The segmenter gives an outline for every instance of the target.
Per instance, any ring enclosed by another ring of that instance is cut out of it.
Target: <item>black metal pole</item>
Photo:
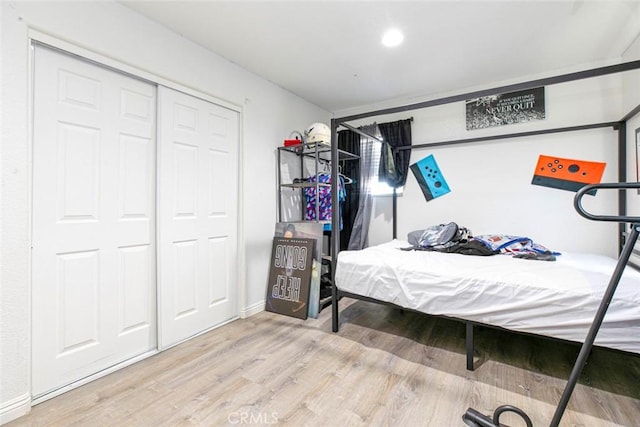
[[[632,230],[619,258],[614,271],[584,343],[583,344],[559,403],[557,407],[550,425],[552,427],[558,426],[577,382],[591,350],[597,334],[616,289],[625,267],[629,259],[639,234],[640,228],[640,224],[633,224]]]
[[[392,238],[395,239],[397,238],[397,191],[395,187],[393,188],[392,207],[392,227],[393,229],[392,234],[393,232]]]
[[[474,370],[474,362],[473,358],[474,348],[474,325],[470,322],[466,322],[466,358],[467,370],[472,371]]]
[[[341,122],[350,121],[371,117],[409,111],[433,106],[446,104],[491,95],[534,88],[540,86],[544,86],[572,81],[633,70],[640,68],[640,61],[637,60],[629,62],[561,75],[508,85],[503,86],[435,99],[397,107],[393,107],[339,118],[336,119]]]
[[[338,126],[343,126],[352,131],[368,139],[370,139],[376,141],[380,143],[384,143],[384,141],[383,140],[363,131],[362,130],[350,125],[347,123],[339,123]]]
[[[331,262],[332,304],[332,331],[337,333],[339,329],[338,290],[335,281],[335,275],[337,264],[337,257],[340,250],[340,214],[338,187],[339,180],[337,163],[339,159],[337,131],[338,124],[335,119],[331,119],[331,160],[332,164],[331,173],[331,181],[332,187],[331,199],[332,203],[331,240],[331,250],[330,248]]]
[[[618,129],[618,182],[623,183],[627,181],[626,171],[627,167],[627,143],[626,122],[620,122]],[[621,188],[618,192],[618,214],[624,217],[627,213],[627,192]],[[625,243],[626,223],[618,223],[618,254],[621,251]]]
[[[278,221],[282,223],[282,195],[281,176],[281,150],[277,148],[277,189],[276,187],[278,201],[277,205],[278,209]]]
[[[463,139],[443,141],[435,141],[430,143],[416,144],[394,148],[395,152],[410,150],[414,150],[424,148],[431,148],[441,146],[446,146],[473,143],[479,142],[494,141],[505,139],[513,139],[525,137],[566,132],[571,132],[610,127],[616,129],[621,124],[618,122],[604,122],[598,123],[558,128],[546,129],[515,133],[511,133]]]

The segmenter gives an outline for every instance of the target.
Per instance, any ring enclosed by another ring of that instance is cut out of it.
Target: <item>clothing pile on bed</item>
[[[527,237],[499,234],[473,236],[468,228],[460,226],[454,222],[446,224],[433,225],[425,229],[412,231],[408,235],[408,241],[413,246],[401,250],[420,250],[483,256],[502,254],[512,255],[517,258],[550,261],[554,261],[560,253],[550,250]]]

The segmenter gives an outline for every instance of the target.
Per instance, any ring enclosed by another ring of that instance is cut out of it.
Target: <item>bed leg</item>
[[[337,287],[333,283],[332,296],[332,332],[339,332],[339,310],[338,303],[339,299],[337,293]]]
[[[473,336],[474,332],[474,328],[472,322],[466,322],[466,366],[467,370],[474,371],[474,363],[473,359],[474,351],[474,338]]]

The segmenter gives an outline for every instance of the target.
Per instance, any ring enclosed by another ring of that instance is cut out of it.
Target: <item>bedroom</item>
[[[31,194],[29,92],[30,39],[65,50],[168,86],[172,84],[219,99],[242,111],[241,152],[242,187],[240,204],[243,208],[238,265],[238,317],[250,318],[263,310],[265,281],[276,208],[272,178],[275,174],[275,149],[292,129],[301,129],[311,123],[345,115],[354,111],[341,104],[337,107],[320,107],[248,71],[117,3],[42,3],[2,2],[3,89],[2,166],[3,179],[2,202],[2,401],[0,406],[3,419],[28,411],[32,403],[31,328],[30,200]],[[549,119],[532,125],[519,125],[519,129],[618,120],[640,101],[634,94],[640,85],[636,72],[600,78],[595,85],[578,82],[548,89]],[[512,231],[532,235],[550,247],[565,248],[563,220],[550,221],[546,215],[565,215],[576,223],[575,246],[615,256],[617,242],[611,225],[588,226],[583,220],[575,221],[570,193],[537,188],[527,184],[525,188],[555,207],[567,205],[552,212],[540,209],[520,211],[522,228]],[[401,202],[407,205],[412,197],[419,216],[401,218],[400,235],[425,224],[449,219],[448,211],[463,212],[475,195],[465,194],[455,179],[462,175],[459,164],[475,162],[481,149],[501,156],[508,142],[503,141],[462,152],[439,150],[436,154],[455,191],[435,203],[424,203],[421,195],[409,187]],[[636,37],[637,7],[629,7],[627,26],[615,33],[621,38],[607,39],[608,47],[617,49],[613,57],[590,62],[589,66],[567,65],[563,68],[496,78],[490,69],[484,70],[489,79],[474,83],[477,88],[495,87],[505,80],[518,81],[640,58],[640,50]],[[465,132],[461,113],[454,104],[413,112],[416,143],[462,138]],[[583,138],[562,136],[562,152],[552,151],[554,141],[540,137],[544,150],[537,145],[525,148],[522,174],[530,178],[538,153],[604,159],[610,167],[606,169],[605,180],[616,180],[616,156],[604,148],[609,142],[609,131],[596,131],[596,152],[575,152]],[[375,199],[371,243],[380,243],[390,239],[390,201],[387,196]],[[500,219],[486,217],[479,226],[477,217],[468,213],[452,218],[476,232],[502,232]],[[360,99],[345,90],[345,99],[364,112],[381,99]],[[628,177],[635,177],[635,145],[629,143]],[[473,136],[515,131],[504,127],[497,130],[476,131]],[[255,176],[267,177],[268,187],[251,185]],[[629,197],[629,212],[637,213],[639,208],[637,197]],[[640,123],[635,117],[628,122],[629,139]],[[545,217],[543,234],[533,225]],[[437,94],[412,93],[419,98],[432,98]],[[400,209],[400,215],[406,215],[412,209],[411,205]],[[467,84],[448,90],[474,89]],[[621,29],[620,24],[608,22],[609,28]],[[461,163],[445,162],[450,155]],[[410,102],[409,95],[405,94],[400,103]],[[372,93],[375,87],[370,87],[364,94]],[[256,211],[268,213],[255,216]]]

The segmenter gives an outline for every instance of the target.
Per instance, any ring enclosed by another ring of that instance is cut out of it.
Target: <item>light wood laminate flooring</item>
[[[465,327],[460,322],[408,312],[372,303],[342,299],[341,304],[341,330],[337,333],[331,332],[331,309],[322,310],[318,319],[300,320],[266,312],[223,326],[149,358],[33,407],[30,414],[12,422],[9,426],[221,426],[231,425],[322,426],[462,426],[462,415],[469,406],[488,415],[501,404],[517,405],[530,415],[535,427],[548,426],[579,350],[578,345],[480,327],[476,332],[476,371],[465,370]],[[640,356],[595,348],[564,414],[562,426],[640,426]],[[516,416],[505,416],[500,421],[513,427],[524,425]]]

